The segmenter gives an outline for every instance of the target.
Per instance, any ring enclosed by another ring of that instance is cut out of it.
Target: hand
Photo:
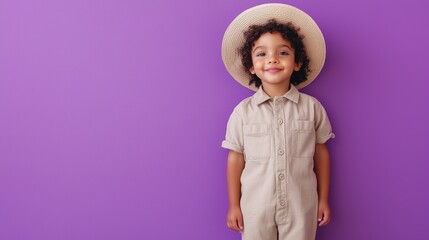
[[[238,232],[242,232],[243,230],[243,220],[242,213],[240,207],[236,206],[238,207],[230,207],[230,208],[227,215],[227,225],[230,229]]]
[[[325,226],[330,222],[331,218],[331,213],[329,205],[327,201],[321,201],[320,203],[319,201],[318,213],[318,217],[319,227],[324,226]]]

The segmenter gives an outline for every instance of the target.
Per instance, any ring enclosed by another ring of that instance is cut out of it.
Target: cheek
[[[262,67],[263,65],[263,61],[253,60],[252,59],[252,63],[255,68]]]

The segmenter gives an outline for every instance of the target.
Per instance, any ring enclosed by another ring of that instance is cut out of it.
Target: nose
[[[273,64],[278,63],[278,60],[275,56],[271,55],[268,59],[268,63]]]

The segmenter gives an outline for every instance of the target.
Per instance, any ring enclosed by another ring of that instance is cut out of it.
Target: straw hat
[[[321,31],[315,22],[308,14],[297,8],[286,4],[273,3],[256,6],[246,10],[236,17],[227,28],[224,35],[222,45],[222,57],[225,67],[235,80],[244,86],[254,91],[258,90],[253,84],[249,86],[249,81],[250,77],[248,72],[246,72],[241,62],[241,57],[237,50],[244,44],[245,39],[243,33],[252,25],[261,25],[267,23],[267,21],[274,18],[280,23],[292,22],[294,26],[299,28],[299,34],[304,36],[303,42],[305,46],[307,55],[310,60],[309,65],[309,71],[307,80],[296,86],[299,89],[309,85],[316,77],[320,73],[325,61],[326,51],[326,47],[323,35]]]

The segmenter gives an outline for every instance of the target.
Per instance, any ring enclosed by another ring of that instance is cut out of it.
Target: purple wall
[[[230,21],[241,11],[264,1],[192,0],[163,2],[159,1],[81,0],[67,1],[43,0],[2,0],[0,4],[0,240],[15,240],[172,239],[240,239],[239,235],[226,228],[225,217],[227,206],[225,171],[227,151],[220,148],[229,114],[237,103],[252,93],[232,80],[223,66],[220,50],[223,33]],[[332,223],[319,231],[319,240],[378,240],[429,239],[427,224],[429,195],[427,188],[429,117],[429,68],[427,64],[429,33],[427,26],[429,19],[424,1],[412,0],[402,2],[362,0],[344,1],[340,0],[306,1],[293,0],[288,2],[306,11],[318,22],[326,38],[328,53],[326,65],[320,77],[304,91],[317,97],[325,106],[330,116],[337,138],[329,142],[332,158],[331,202],[333,214]]]

